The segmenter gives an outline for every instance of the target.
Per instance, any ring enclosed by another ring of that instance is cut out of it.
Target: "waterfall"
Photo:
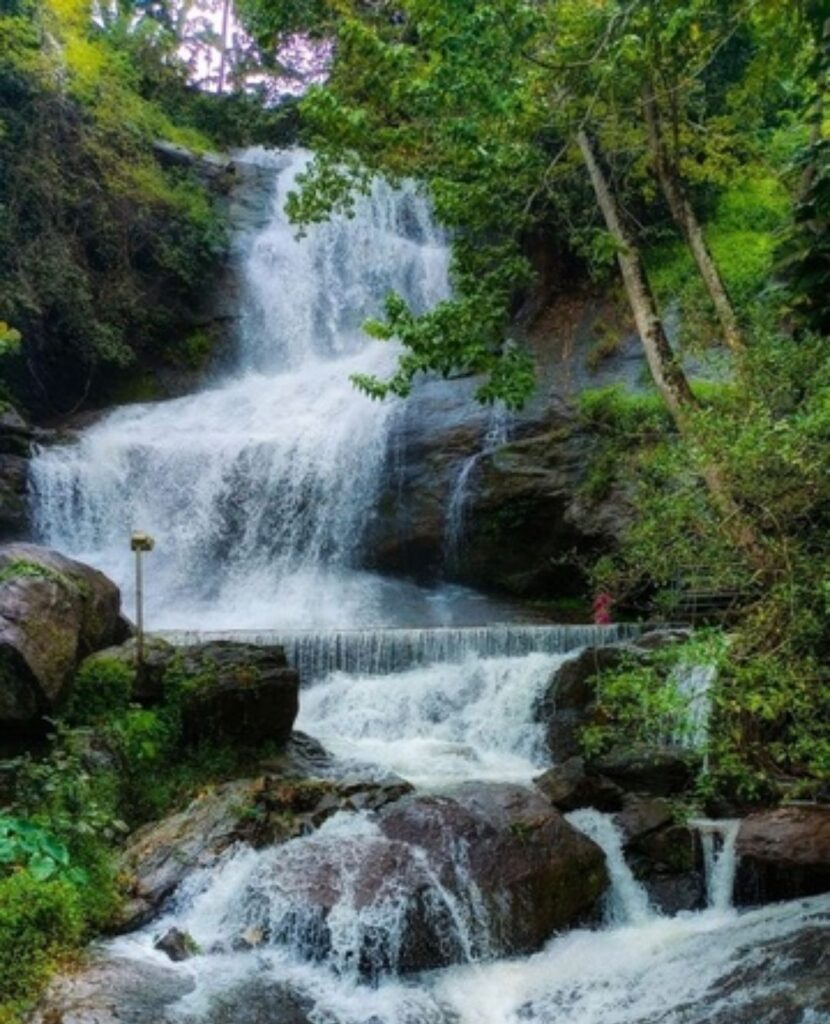
[[[360,323],[379,310],[388,291],[399,291],[415,309],[426,309],[447,295],[447,247],[425,201],[410,183],[395,189],[381,182],[357,201],[353,218],[339,217],[312,227],[300,241],[284,214],[285,199],[308,158],[302,151],[264,158],[273,168],[273,205],[266,225],[236,244],[242,250],[242,322],[233,363],[208,389],[176,400],[120,407],[83,432],[76,443],[41,450],[30,467],[34,524],[39,540],[103,569],[123,587],[129,604],[131,570],[129,532],[140,528],[154,534],[158,546],[147,562],[147,620],[152,627],[190,627],[349,625],[382,621],[390,602],[377,577],[358,572],[363,528],[372,514],[386,456],[389,430],[400,403],[371,401],[350,383],[352,373],[386,374],[394,364],[396,349],[365,338]]]
[[[361,675],[388,675],[420,665],[461,662],[471,657],[520,657],[531,653],[562,654],[587,646],[615,643],[634,637],[640,630],[635,624],[620,624],[611,626],[575,625],[528,625],[507,623],[483,627],[397,628],[339,630],[266,630],[170,631],[157,634],[176,645],[189,645],[212,640],[234,640],[263,645],[277,644],[285,647],[289,663],[298,669],[304,684],[319,680],[335,671]]]
[[[508,442],[509,433],[509,413],[503,403],[497,403],[491,408],[488,423],[481,449],[463,461],[452,487],[447,507],[444,543],[444,556],[446,564],[451,567],[458,562],[465,537],[467,524],[466,519],[470,480],[476,467],[483,458]]]
[[[688,746],[695,750],[705,750],[709,734],[709,724],[711,712],[711,689],[718,673],[715,665],[680,665],[671,674],[670,681],[675,687],[683,706],[682,721],[675,726],[667,740],[681,746]]]
[[[605,854],[611,884],[606,899],[606,919],[613,924],[643,924],[654,917],[645,888],[636,880],[625,859],[623,848],[623,836],[612,815],[592,809],[582,809],[566,815],[568,821],[600,846]]]
[[[732,907],[734,884],[737,867],[736,842],[740,826],[740,819],[695,819],[689,823],[700,835],[703,849],[708,905],[711,910],[725,911]]]

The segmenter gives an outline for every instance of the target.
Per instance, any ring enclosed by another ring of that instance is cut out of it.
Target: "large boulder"
[[[568,927],[589,915],[608,884],[602,849],[573,827],[538,794],[511,784],[465,783],[444,796],[410,796],[388,807],[380,816],[380,829],[386,837],[424,850],[439,879],[445,886],[472,885],[488,922],[491,951],[506,956],[536,951],[554,932]],[[430,966],[436,946],[424,943],[413,947],[414,967]]]
[[[700,759],[694,752],[673,746],[647,745],[640,744],[629,747],[616,748],[601,756],[592,759],[589,766],[591,770],[608,778],[626,791],[650,794],[656,796],[668,796],[682,792],[693,784]]]
[[[580,757],[572,757],[548,770],[534,780],[536,786],[554,806],[563,813],[589,807],[605,812],[619,811],[622,807],[623,799],[623,791],[609,780],[600,775],[589,773],[586,769],[585,761]]]
[[[183,810],[141,828],[131,836],[120,858],[120,872],[125,881],[128,896],[116,928],[121,931],[133,930],[154,918],[170,895],[195,869],[212,867],[233,844],[243,843],[256,847],[272,846],[311,833],[338,812],[377,811],[411,791],[411,785],[394,776],[373,778],[338,772],[338,766],[314,740],[296,732],[278,755],[261,764],[262,776],[225,782],[201,793]]]
[[[647,890],[651,904],[665,914],[672,915],[678,912],[700,909],[705,903],[705,881],[700,844],[697,834],[690,827],[675,820],[675,806],[670,799],[645,795],[626,794],[622,811],[614,818],[622,833],[626,859],[635,875]]]
[[[182,695],[182,729],[185,743],[195,743],[206,740],[255,745],[268,741],[284,742],[288,739],[299,708],[299,678],[297,672],[289,667],[282,647],[218,641],[193,647],[182,648],[176,660],[166,670],[168,681],[173,671],[180,683]]]
[[[572,827],[537,794],[510,784],[470,784],[437,796],[410,794],[370,816],[341,816],[316,833],[283,846],[258,874],[242,902],[247,909],[243,923],[257,925],[272,943],[286,943],[309,959],[328,959],[340,969],[366,977],[436,968],[475,957],[520,954],[536,950],[554,933],[591,914],[608,881],[602,850]]]
[[[736,886],[736,899],[742,903],[755,903],[813,895],[830,890],[830,805],[792,805],[750,814],[741,824],[736,845],[739,864]]]
[[[173,1024],[175,1017],[168,1015],[169,1008],[195,988],[193,980],[184,973],[144,960],[109,957],[98,955],[81,971],[58,976],[49,986],[29,1020],[29,1024]]]
[[[67,695],[72,676],[80,660],[90,653],[125,639],[125,624],[120,614],[120,594],[115,584],[97,570],[45,548],[30,544],[16,543],[0,547],[0,726],[24,725],[59,710]]]
[[[128,639],[125,643],[98,651],[85,659],[81,666],[92,668],[97,665],[117,662],[127,668],[132,675],[133,679],[131,696],[133,700],[144,705],[152,705],[162,701],[164,694],[164,677],[167,669],[175,657],[177,650],[173,645],[159,637],[145,635],[143,645],[142,670],[138,672],[138,646],[136,637]]]
[[[211,866],[236,839],[236,828],[241,817],[255,806],[256,793],[262,788],[262,780],[248,779],[229,782],[208,790],[197,797],[183,811],[143,827],[133,834],[121,857],[119,868],[128,890],[128,898],[122,909],[118,930],[130,930],[151,920],[164,901],[190,873],[198,868]]]

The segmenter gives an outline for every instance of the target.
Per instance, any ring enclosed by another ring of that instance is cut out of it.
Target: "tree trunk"
[[[217,91],[220,95],[224,92],[226,71],[227,51],[227,37],[229,18],[230,4],[230,0],[224,0],[222,11],[220,51],[220,58]]]
[[[617,257],[627,296],[644,349],[652,377],[679,429],[683,429],[686,412],[695,408],[697,403],[686,377],[676,358],[666,334],[653,297],[639,250],[630,238],[619,213],[617,201],[599,164],[591,140],[585,130],[579,130],[577,141],[591,180],[598,203],[607,227],[617,246]]]
[[[626,292],[653,379],[668,408],[681,435],[688,438],[690,433],[689,417],[699,407],[683,369],[679,364],[663,327],[638,247],[630,237],[621,217],[617,200],[600,164],[588,133],[581,128],[577,135],[577,141],[608,230],[617,245],[617,257]],[[710,462],[702,466],[701,473],[715,507],[720,514],[729,539],[746,554],[755,568],[763,571],[765,561],[763,552],[752,526],[745,518],[736,503],[718,465]]]
[[[736,355],[745,351],[745,343],[738,319],[715,262],[709,250],[700,224],[679,178],[676,167],[667,152],[663,137],[659,111],[652,90],[647,86],[644,90],[644,112],[653,162],[665,197],[673,218],[686,239],[711,300],[723,332],[724,341]]]

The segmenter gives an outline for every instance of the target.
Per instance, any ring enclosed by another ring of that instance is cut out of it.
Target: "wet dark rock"
[[[555,766],[535,779],[535,785],[558,810],[567,812],[586,807],[592,807],[605,812],[612,812],[620,810],[622,806],[623,794],[622,790],[603,776],[591,775],[586,772],[584,760],[580,757],[572,757],[560,765]]]
[[[698,758],[691,752],[677,747],[641,746],[615,750],[590,761],[590,769],[607,777],[627,791],[647,793],[659,796],[666,796],[682,792],[694,782]]]
[[[165,953],[172,962],[179,962],[192,958],[198,951],[197,946],[190,934],[177,928],[172,927],[154,943],[154,948],[159,951]]]
[[[28,530],[29,513],[28,506],[28,463],[33,435],[28,423],[16,409],[0,401],[0,539],[11,540],[25,536]]]
[[[52,982],[29,1020],[29,1024],[173,1024],[174,1017],[168,1015],[169,1008],[194,988],[194,983],[186,974],[148,962],[98,956],[80,972],[58,977]]]
[[[298,777],[287,774],[266,775],[258,784],[254,800],[255,813],[240,821],[237,827],[238,836],[256,847],[266,846],[292,838],[308,834],[318,828],[329,818],[341,811],[377,811],[413,790],[410,784],[394,775],[382,778],[360,777],[348,774],[339,776],[333,771],[328,777]]]
[[[566,822],[541,796],[521,787],[504,784],[467,783],[442,796],[409,796],[387,808],[379,817],[380,829],[391,840],[413,845],[424,849],[444,885],[455,886],[456,852],[463,849],[468,874],[477,889],[491,923],[491,939],[501,954],[520,954],[538,949],[553,932],[571,925],[590,913],[608,883],[602,850]],[[440,965],[445,955],[423,919],[417,922],[413,929],[404,968],[411,970]]]
[[[311,1016],[314,1006],[313,1000],[292,988],[286,983],[255,977],[234,986],[230,991],[214,999],[206,1013],[187,1020],[186,1024],[308,1024],[317,1019]]]
[[[20,454],[0,452],[0,537],[11,538],[23,536],[27,530],[29,517],[28,510],[28,459]]]
[[[636,877],[644,884],[653,906],[667,914],[700,909],[705,905],[705,882],[700,845],[696,833],[685,825],[674,822],[674,807],[669,799],[628,794],[625,798],[624,807],[615,819],[623,834],[625,857]]]
[[[626,845],[640,842],[648,835],[671,824],[674,816],[672,804],[668,799],[632,795],[628,794],[625,798],[623,811],[616,816],[616,821],[625,836]]]
[[[640,878],[647,892],[651,906],[665,916],[674,916],[681,912],[702,910],[706,904],[706,893],[705,882],[702,872],[691,871],[678,874],[650,874]]]
[[[278,753],[261,762],[260,769],[266,774],[290,777],[327,777],[335,772],[335,760],[317,740],[299,731],[293,731],[287,742]]]
[[[471,954],[517,954],[536,950],[556,931],[590,915],[608,883],[602,850],[571,826],[537,793],[507,784],[467,784],[439,796],[408,795],[382,809],[357,835],[347,831],[308,837],[307,844],[288,844],[282,856],[272,862],[275,892],[290,893],[293,904],[275,916],[267,896],[269,885],[260,883],[250,894],[249,919],[268,930],[271,943],[289,942],[301,956],[321,961],[332,953],[336,938],[329,930],[328,918],[344,899],[357,918],[354,938],[337,950],[339,967],[371,980],[386,973],[414,972],[461,962]]]
[[[60,709],[67,696],[71,679],[80,660],[90,653],[124,639],[118,588],[100,572],[48,549],[25,543],[16,543],[0,547],[0,725],[37,724],[41,717]]]
[[[413,395],[409,413],[396,424],[391,448],[396,452],[394,470],[388,477],[367,536],[372,568],[436,579],[447,566],[447,512],[461,473],[471,456],[477,458],[466,474],[467,491],[464,506],[464,534],[448,569],[462,582],[526,597],[579,593],[585,579],[578,566],[562,566],[562,554],[575,549],[588,553],[614,543],[630,513],[624,496],[617,486],[595,499],[584,488],[591,455],[599,439],[583,426],[570,403],[549,395],[513,421],[510,442],[489,451],[487,436],[493,425],[486,410],[479,410],[471,399],[479,381],[469,379],[424,382]]]
[[[582,748],[580,737],[582,730],[592,719],[596,697],[595,678],[598,673],[616,667],[630,651],[625,645],[610,645],[586,648],[557,668],[546,691],[537,704],[535,711],[536,720],[545,723],[547,728],[547,745],[555,762],[561,762],[580,753]]]
[[[209,740],[252,746],[269,741],[284,742],[288,740],[298,709],[299,676],[294,669],[288,668],[284,650],[280,647],[218,641],[190,648],[182,648],[176,660],[175,670],[183,681],[182,728],[184,742],[191,744]]]
[[[736,899],[742,903],[756,903],[811,895],[830,891],[830,805],[792,805],[751,814],[742,821],[735,848],[740,859],[736,884]]]

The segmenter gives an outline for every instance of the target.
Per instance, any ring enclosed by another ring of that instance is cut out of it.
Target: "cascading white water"
[[[527,782],[547,764],[543,724],[534,721],[535,704],[548,687],[553,670],[565,659],[561,656],[538,653],[516,658],[481,658],[474,655],[459,663],[447,662],[399,672],[394,676],[335,674],[304,692],[298,727],[320,739],[328,749],[340,756],[374,764],[401,775],[416,784],[432,787],[471,778]]]
[[[708,904],[710,908],[720,911],[726,911],[732,906],[733,892],[737,867],[736,843],[740,826],[740,819],[694,819],[688,823],[700,834],[703,850]]]
[[[481,450],[464,460],[455,479],[448,501],[444,541],[444,557],[447,565],[452,566],[458,562],[465,536],[467,525],[467,510],[471,479],[478,464],[483,457],[507,443],[509,432],[509,412],[503,404],[497,403],[492,407]]]
[[[623,835],[611,815],[592,809],[583,809],[572,812],[566,816],[569,822],[599,845],[605,854],[610,883],[606,899],[606,919],[613,924],[642,924],[654,918],[655,914],[650,906],[647,891],[635,878],[625,859],[623,848]]]
[[[193,876],[177,897],[170,919],[186,930],[202,948],[216,956],[238,949],[245,936],[255,934],[264,948],[289,948],[298,958],[323,963],[337,975],[353,978],[395,973],[406,954],[408,921],[416,894],[425,925],[435,940],[445,945],[448,959],[469,963],[487,953],[490,943],[488,923],[480,911],[481,896],[467,872],[462,855],[455,860],[451,878],[442,877],[423,848],[407,842],[389,841],[367,814],[340,812],[313,833],[258,852],[245,847],[232,852],[219,867]],[[377,863],[387,868],[388,875],[377,878]]]
[[[546,763],[535,708],[564,652],[584,644],[623,639],[627,630],[509,625],[471,630],[346,628],[418,622],[453,624],[447,595],[387,581],[356,569],[363,526],[372,509],[396,403],[371,403],[350,386],[349,374],[388,370],[395,352],[365,340],[358,326],[392,287],[421,307],[446,295],[446,246],[412,187],[395,192],[381,185],[358,203],[355,217],[312,229],[298,244],[282,212],[282,202],[305,158],[294,154],[273,159],[275,202],[268,224],[245,243],[245,314],[236,364],[212,389],[176,401],[119,409],[83,433],[77,444],[42,452],[33,464],[35,511],[41,539],[100,566],[124,584],[130,579],[128,536],[134,526],[154,532],[159,544],[148,565],[151,627],[260,631],[233,638],[284,643],[307,681],[299,724],[338,751],[433,788],[463,779],[528,781]],[[655,915],[624,861],[619,834],[608,816],[578,811],[570,820],[604,847],[612,883],[608,928],[567,933],[530,958],[489,961],[489,923],[465,867],[464,842],[451,834],[451,869],[440,877],[416,842],[389,842],[393,870],[365,879],[369,849],[385,841],[371,812],[339,812],[316,831],[269,850],[235,846],[216,867],[192,874],[170,903],[164,919],[109,945],[110,950],[137,960],[153,959],[193,980],[193,992],[172,1009],[164,1024],[234,1021],[209,1009],[217,996],[244,1006],[262,979],[295,990],[311,1003],[313,1024],[636,1024],[686,1019],[684,1007],[734,1006],[735,993],[711,994],[754,944],[797,934],[808,914],[830,933],[830,899],[782,905],[742,916],[727,910],[734,846],[711,847],[710,910],[669,919]],[[429,942],[445,944],[457,966],[401,981],[393,976],[402,954],[402,924],[415,899],[425,913]],[[192,933],[202,953],[172,966],[152,946],[170,924]],[[472,463],[458,479],[448,530],[460,540]],[[244,950],[251,930],[262,938]]]
[[[389,675],[420,665],[461,662],[474,658],[519,658],[531,653],[564,654],[585,646],[609,644],[635,637],[641,629],[633,623],[608,626],[578,625],[531,625],[516,623],[482,626],[405,629],[401,628],[326,630],[266,630],[172,631],[159,634],[170,642],[183,646],[214,640],[228,640],[262,645],[277,644],[284,647],[290,663],[298,669],[304,684],[319,681],[335,671],[364,676]]]
[[[354,388],[349,379],[354,372],[387,373],[395,358],[394,348],[367,340],[360,327],[366,316],[378,312],[387,292],[397,290],[418,310],[430,306],[447,294],[447,248],[424,200],[411,185],[396,190],[377,182],[370,196],[358,199],[354,218],[339,217],[313,228],[298,242],[282,207],[307,156],[299,152],[266,159],[273,164],[274,198],[269,222],[249,240],[242,273],[244,316],[235,366],[209,390],[172,401],[119,408],[85,431],[77,443],[41,451],[31,468],[35,530],[43,542],[99,566],[130,592],[129,533],[134,527],[149,531],[158,541],[147,567],[148,622],[153,626],[225,627],[352,625],[389,621],[389,596],[375,576],[354,571],[362,535],[377,493],[396,401],[373,402]]]

